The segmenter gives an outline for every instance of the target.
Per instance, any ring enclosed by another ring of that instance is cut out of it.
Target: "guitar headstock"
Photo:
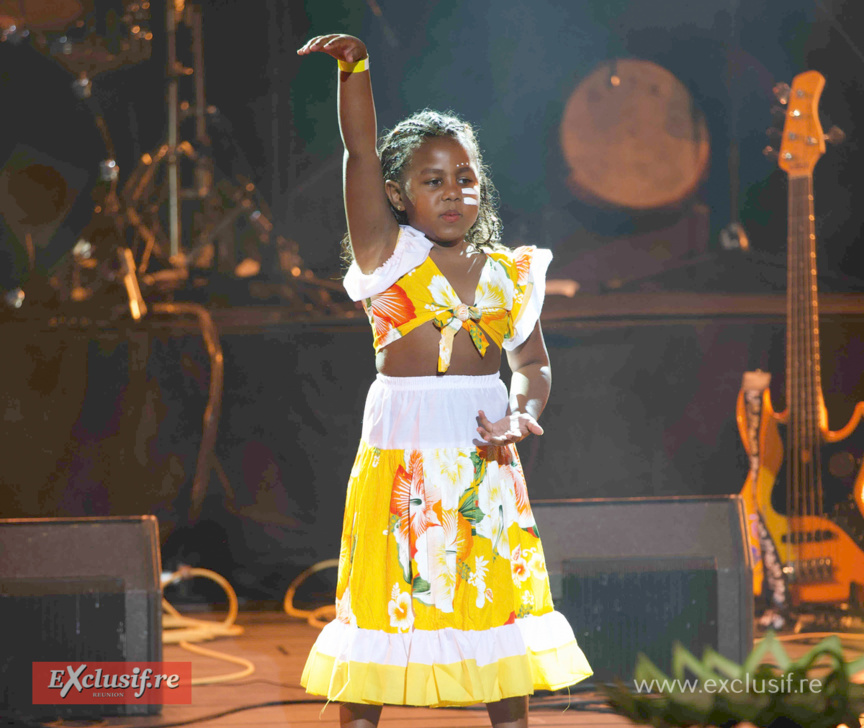
[[[808,71],[795,76],[788,94],[788,101],[778,161],[779,166],[791,177],[810,176],[818,160],[825,153],[825,139],[818,115],[818,104],[825,82],[824,78],[818,71]]]

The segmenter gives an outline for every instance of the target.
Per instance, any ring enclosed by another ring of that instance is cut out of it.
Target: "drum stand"
[[[167,281],[179,282],[188,278],[188,262],[195,257],[195,250],[185,252],[180,244],[183,237],[182,200],[192,200],[206,207],[213,193],[213,167],[206,127],[203,68],[202,27],[202,12],[200,7],[177,0],[166,0],[167,87],[166,100],[168,118],[167,141],[152,154],[144,154],[124,186],[123,195],[125,220],[143,246],[139,251],[139,273],[146,274],[153,254],[161,256],[170,268],[150,275],[150,282]],[[182,21],[189,27],[192,39],[192,67],[186,67],[178,60],[177,45],[178,26]],[[195,104],[190,108],[189,102],[179,103],[179,80],[187,75],[194,78]],[[180,140],[180,124],[190,113],[195,115],[195,144]],[[186,188],[181,187],[181,164],[184,159],[193,165],[194,184]],[[167,231],[158,212],[167,204]]]
[[[238,278],[249,278],[257,275],[262,269],[262,247],[270,259],[265,262],[265,271],[279,269],[288,281],[306,284],[302,296],[295,285],[277,285],[275,293],[306,310],[332,306],[329,289],[339,289],[338,283],[317,279],[312,272],[304,269],[297,244],[273,233],[273,226],[266,205],[252,182],[238,177],[236,181],[216,178],[206,118],[216,110],[206,106],[204,82],[202,6],[196,2],[168,0],[166,4],[167,86],[166,100],[168,121],[167,140],[154,152],[143,156],[123,187],[121,216],[131,232],[132,246],[136,251],[137,271],[145,284],[171,292],[185,285],[191,274],[213,272]],[[178,59],[178,31],[181,24],[188,28],[191,44],[191,66],[187,67]],[[190,77],[194,83],[194,105],[179,99],[180,81]],[[180,138],[180,125],[191,117],[194,121],[194,141],[187,141]],[[241,230],[245,237],[244,252],[239,256],[235,240]],[[159,259],[163,266],[150,269],[154,259]],[[191,183],[183,185],[184,174]]]

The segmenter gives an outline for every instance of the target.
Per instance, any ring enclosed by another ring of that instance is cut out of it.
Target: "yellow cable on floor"
[[[329,559],[317,563],[305,570],[292,581],[287,590],[283,603],[284,611],[290,616],[305,618],[310,625],[321,629],[336,616],[335,605],[322,606],[314,610],[302,610],[294,607],[293,602],[294,596],[300,585],[311,575],[327,568],[338,568],[339,559]],[[324,617],[327,621],[322,621],[319,617]]]
[[[228,616],[220,623],[185,617],[163,597],[162,604],[164,611],[168,613],[163,615],[163,644],[177,644],[188,651],[244,666],[245,670],[206,678],[196,678],[191,681],[191,685],[202,685],[234,680],[246,677],[256,671],[253,663],[245,659],[193,645],[190,641],[200,641],[243,634],[243,628],[234,624],[238,614],[238,604],[236,594],[228,581],[216,572],[199,568],[182,567],[163,583],[163,588],[178,581],[194,577],[208,578],[220,585],[228,597],[229,607]]]

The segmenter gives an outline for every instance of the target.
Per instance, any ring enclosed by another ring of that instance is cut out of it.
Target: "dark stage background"
[[[192,525],[187,516],[208,384],[208,361],[199,337],[155,330],[134,336],[61,332],[8,331],[4,394],[2,503],[5,517],[153,513],[159,518],[167,568],[183,563],[216,569],[228,576],[242,596],[261,599],[280,598],[292,577],[311,563],[337,555],[344,491],[361,427],[361,413],[366,390],[374,375],[366,330],[332,331],[289,325],[277,331],[223,334],[226,388],[215,455],[227,478],[211,475],[200,518]],[[551,322],[546,333],[554,374],[553,395],[542,419],[546,434],[518,446],[533,498],[613,497],[736,493],[742,488],[748,465],[735,426],[734,409],[742,373],[750,368],[782,373],[783,321],[760,316],[754,320],[719,319],[619,321],[612,325]],[[833,429],[845,424],[856,401],[863,399],[864,316],[829,316],[823,323],[824,387]],[[775,375],[776,402],[782,402],[783,374]]]
[[[864,26],[864,6],[854,0],[705,0],[582,0],[396,2],[392,0],[294,0],[204,0],[204,48],[207,101],[217,108],[209,126],[217,167],[227,175],[243,174],[254,180],[271,206],[277,232],[299,243],[306,265],[323,275],[339,275],[338,242],[345,230],[341,193],[341,144],[336,120],[334,63],[322,54],[299,58],[294,51],[313,35],[343,30],[364,37],[370,49],[380,131],[422,106],[456,110],[475,125],[500,195],[506,243],[530,242],[554,249],[558,266],[622,237],[668,230],[697,207],[708,219],[708,232],[689,242],[692,251],[717,253],[719,231],[731,221],[729,150],[734,139],[740,155],[736,200],[753,249],[749,264],[785,265],[785,175],[762,155],[774,103],[771,86],[809,68],[821,71],[827,78],[820,111],[824,129],[836,123],[848,134],[846,144],[828,150],[814,171],[821,273],[836,290],[863,290],[862,206],[853,204],[864,191],[860,173],[864,53],[849,34]],[[565,185],[569,172],[559,142],[561,117],[570,94],[591,70],[613,58],[640,58],[664,66],[684,84],[706,120],[712,149],[707,177],[695,195],[676,210],[636,216],[579,202]],[[26,44],[0,43],[0,92],[5,103],[0,125],[0,160],[23,143],[74,169],[92,172],[105,153],[90,114],[76,102],[65,70]],[[130,173],[142,153],[158,149],[166,130],[164,3],[152,2],[153,49],[151,60],[100,75],[93,86],[114,140],[122,178]],[[714,272],[708,284],[718,290],[764,290],[765,283]],[[87,220],[84,195],[82,207],[50,254],[52,264]],[[605,262],[606,280],[628,270],[626,259]],[[695,285],[684,276],[673,287]]]
[[[216,164],[227,176],[242,174],[254,180],[272,209],[275,232],[297,243],[307,267],[324,278],[340,276],[339,241],[344,233],[333,59],[299,58],[294,50],[312,35],[343,30],[365,38],[370,51],[380,130],[420,107],[453,108],[475,124],[501,198],[506,244],[534,243],[554,249],[552,277],[573,278],[592,294],[696,292],[783,294],[785,288],[786,176],[760,154],[771,119],[772,85],[813,67],[828,79],[821,105],[822,126],[839,125],[849,138],[819,161],[814,177],[821,291],[850,295],[864,291],[861,131],[864,127],[864,55],[848,41],[864,23],[864,6],[856,0],[656,0],[514,0],[462,2],[224,0],[204,3],[206,81]],[[292,577],[309,564],[337,555],[344,490],[359,435],[363,399],[374,374],[370,331],[356,322],[224,325],[225,389],[212,473],[200,518],[190,524],[188,514],[209,378],[207,351],[193,329],[145,321],[139,326],[48,326],[26,310],[3,315],[0,397],[0,509],[5,517],[155,513],[160,519],[166,567],[186,563],[220,570],[246,599],[280,599]],[[742,487],[747,467],[733,415],[742,372],[759,367],[774,374],[775,399],[783,400],[784,321],[777,315],[625,316],[601,323],[582,317],[579,293],[567,302],[573,315],[544,323],[556,381],[543,421],[547,434],[519,446],[533,498],[734,493]],[[706,119],[711,143],[710,169],[696,193],[674,209],[639,215],[582,203],[569,192],[559,138],[561,118],[570,93],[597,65],[615,57],[654,60],[683,82]],[[0,43],[0,164],[21,144],[55,162],[80,189],[76,204],[37,264],[43,273],[67,255],[89,216],[95,161],[105,156],[91,116],[74,101],[65,72],[26,44]],[[104,74],[93,84],[115,142],[122,180],[143,153],[157,149],[165,135],[163,3],[154,1],[152,60]],[[864,310],[823,317],[823,385],[833,428],[843,425],[863,392]],[[0,230],[0,289],[27,281],[19,242]],[[751,253],[722,250],[718,232],[731,222],[733,202],[750,237]],[[221,309],[252,304],[238,288],[218,291]],[[738,174],[730,177],[729,155],[734,142],[741,154]],[[655,260],[640,275],[635,254]]]

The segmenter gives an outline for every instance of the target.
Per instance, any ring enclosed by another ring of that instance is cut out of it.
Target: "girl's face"
[[[434,242],[444,244],[460,243],[478,218],[479,187],[480,179],[478,167],[473,155],[458,139],[451,137],[432,137],[424,141],[414,152],[403,176],[402,185],[389,179],[386,184],[386,191],[394,207],[405,211],[410,225],[423,233]]]

